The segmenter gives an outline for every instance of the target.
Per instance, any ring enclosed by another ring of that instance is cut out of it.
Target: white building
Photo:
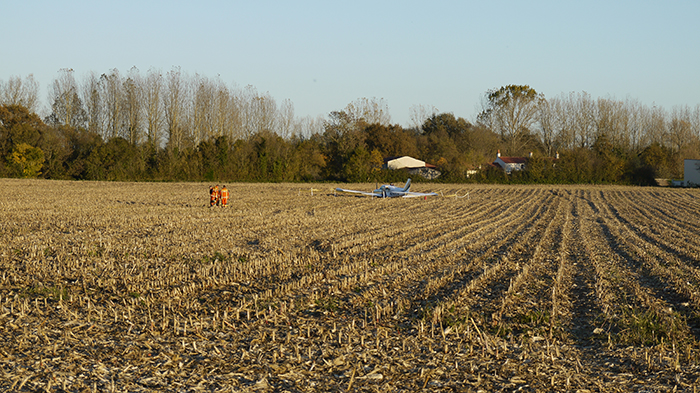
[[[406,168],[411,175],[418,175],[431,180],[440,176],[440,172],[436,166],[408,156],[403,156],[401,157],[393,157],[386,159],[385,167],[392,170],[402,169]]]
[[[505,172],[509,174],[513,171],[519,171],[524,170],[527,162],[527,159],[523,157],[507,157],[501,156],[500,149],[497,154],[497,157],[493,164],[502,168]]]
[[[397,157],[388,159],[386,163],[387,168],[394,170],[405,168],[417,168],[426,167],[426,162],[413,158],[409,156],[403,156],[401,157]]]
[[[700,160],[694,159],[684,159],[684,186],[689,187],[695,186],[696,187],[700,186]]]

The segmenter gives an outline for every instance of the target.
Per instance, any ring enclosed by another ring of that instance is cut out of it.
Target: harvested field
[[[386,200],[333,195],[332,185],[266,184],[233,184],[231,207],[208,209],[208,184],[99,183],[0,179],[0,390],[66,392],[210,391],[214,392],[263,391],[315,392],[336,391],[568,391],[645,392],[694,391],[700,380],[700,190],[602,186],[540,186],[414,185],[415,191],[442,191],[442,197]],[[373,189],[367,184],[349,187]]]

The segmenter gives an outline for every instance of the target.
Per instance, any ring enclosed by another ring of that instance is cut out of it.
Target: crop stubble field
[[[0,179],[0,386],[1,390],[69,392],[96,391],[530,391],[694,391],[700,380],[700,191],[606,186],[541,186],[415,185],[416,191],[441,191],[444,197],[387,200],[333,195],[333,185],[312,185],[320,190],[311,195],[307,184],[230,184],[231,207],[208,209],[207,184],[103,183]],[[368,190],[375,185],[349,185]]]

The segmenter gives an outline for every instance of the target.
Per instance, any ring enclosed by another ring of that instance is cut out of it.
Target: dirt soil
[[[414,184],[414,191],[438,191],[439,197],[383,199],[335,195],[335,185],[275,184],[230,184],[229,208],[209,208],[208,183],[105,183],[0,179],[0,389],[6,391],[88,392],[192,392],[326,392],[330,391],[435,392],[642,392],[695,391],[700,384],[700,190],[598,186],[506,186]],[[372,189],[375,185],[355,184],[343,188]]]

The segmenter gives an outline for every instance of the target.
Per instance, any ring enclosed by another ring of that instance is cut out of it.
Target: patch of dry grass
[[[98,183],[0,179],[0,389],[20,391],[417,391],[578,391],[687,390],[698,384],[700,265],[700,193],[696,190],[647,189],[630,187],[417,185],[417,191],[442,191],[443,195],[465,195],[469,198],[375,199],[333,195],[334,185],[232,184],[230,208],[208,208],[208,184],[187,183]]]

